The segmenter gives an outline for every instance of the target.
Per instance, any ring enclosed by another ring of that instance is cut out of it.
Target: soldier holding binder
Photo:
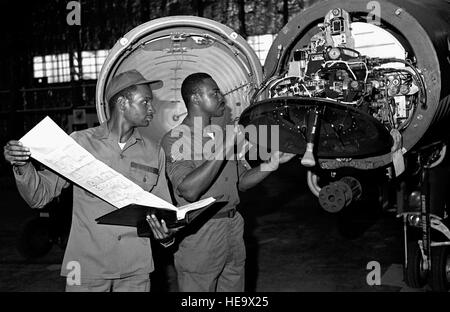
[[[137,237],[136,228],[97,224],[94,220],[116,208],[78,186],[74,185],[72,226],[60,274],[67,277],[71,272],[74,263],[78,263],[81,277],[66,285],[66,291],[149,291],[150,285],[149,275],[154,269],[150,242],[148,238]],[[155,112],[152,102],[152,90],[162,86],[162,81],[148,81],[136,69],[114,76],[106,88],[106,99],[110,109],[110,117],[108,121],[96,127],[72,133],[71,137],[91,154],[140,186],[167,201],[171,201],[165,176],[165,158],[162,149],[144,138],[137,128],[149,126]],[[51,170],[37,171],[30,159],[30,151],[18,141],[11,140],[4,148],[5,159],[11,163],[19,192],[28,204],[34,208],[42,208],[60,193],[62,189],[68,186],[69,182]]]

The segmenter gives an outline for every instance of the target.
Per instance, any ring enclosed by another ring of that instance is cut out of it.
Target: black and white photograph
[[[274,312],[286,292],[293,303],[298,293],[449,293],[450,283],[450,0],[41,0],[33,1],[3,0],[0,4],[0,30],[2,41],[0,52],[0,143],[4,150],[0,162],[0,293],[134,292],[149,293],[146,298],[169,301],[175,311],[246,311],[250,309]]]

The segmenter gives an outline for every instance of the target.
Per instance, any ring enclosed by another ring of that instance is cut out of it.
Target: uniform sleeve
[[[166,176],[165,167],[165,157],[164,152],[162,148],[160,148],[159,153],[159,174],[158,178],[157,183],[150,193],[152,193],[157,196],[171,203],[172,203],[172,201],[169,190]]]
[[[60,195],[62,189],[67,187],[71,184],[69,182],[53,172],[47,169],[41,171],[37,171],[33,164],[30,163],[22,167],[22,175],[14,169],[14,174],[18,191],[30,207],[35,208],[42,208],[56,197]]]
[[[196,168],[195,163],[191,160],[190,147],[188,152],[186,149],[184,152],[177,148],[173,148],[177,143],[179,146],[183,146],[182,138],[178,137],[172,137],[167,133],[162,140],[162,145],[164,152],[166,160],[166,172],[169,179],[173,187],[174,192],[176,192],[179,196],[178,188],[188,174],[192,172]],[[186,144],[184,147],[191,146]]]
[[[70,184],[70,182],[56,173],[45,167],[43,170],[36,170],[35,166],[31,162],[21,168],[21,174],[17,170],[13,170],[16,183],[19,192],[28,205],[33,208],[42,208],[56,197],[60,195],[63,188],[67,188]],[[77,141],[77,132],[73,132],[70,136]]]
[[[178,161],[174,162],[166,161],[166,169],[167,175],[172,185],[175,193],[176,191],[178,195],[182,195],[178,192],[178,188],[188,174],[190,173],[196,168],[194,164],[190,161]]]

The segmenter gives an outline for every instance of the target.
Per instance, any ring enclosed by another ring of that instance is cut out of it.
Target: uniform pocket
[[[176,267],[184,272],[207,273],[216,272],[225,265],[229,251],[227,223],[222,220],[215,220],[212,222],[208,222],[196,233],[186,237],[180,242],[179,248],[174,257]]]
[[[158,178],[158,169],[148,166],[132,162],[131,161],[130,170],[130,176],[133,181],[147,191],[151,191],[157,182]]]
[[[176,253],[174,254],[174,258],[176,269],[184,272],[199,273],[207,273],[216,272],[221,266],[223,261],[224,255],[221,256],[217,253],[211,252],[213,251],[204,246],[194,246],[190,248],[182,247],[180,246]]]

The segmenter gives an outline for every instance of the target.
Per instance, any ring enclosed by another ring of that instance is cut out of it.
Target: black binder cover
[[[168,228],[176,228],[188,224],[198,216],[218,202],[216,201],[204,207],[187,212],[185,218],[181,220],[177,220],[176,211],[134,204],[129,205],[111,212],[100,217],[95,220],[99,224],[119,225],[126,226],[138,227],[139,224],[146,220],[146,216],[153,214],[160,220],[164,220]],[[225,202],[220,202],[222,207]]]

